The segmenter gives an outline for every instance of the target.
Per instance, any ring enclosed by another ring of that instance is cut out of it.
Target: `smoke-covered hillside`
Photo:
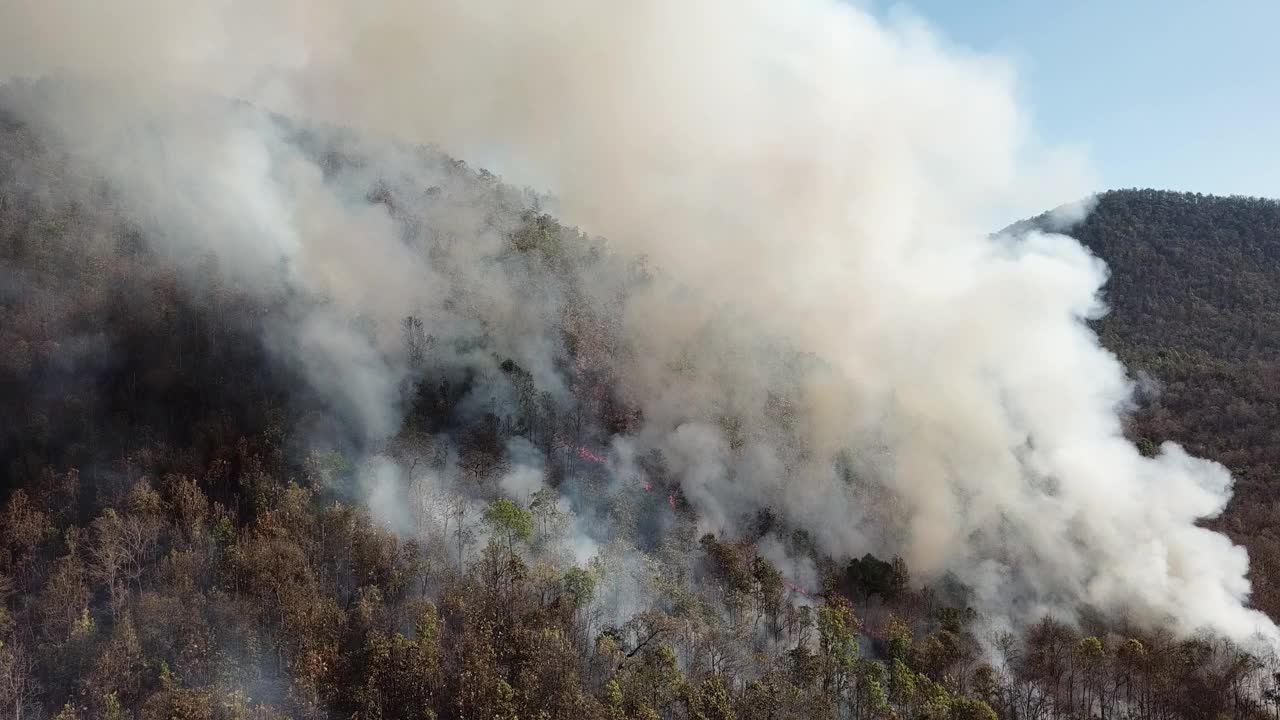
[[[747,346],[767,360],[751,388],[697,401],[714,415],[682,419],[664,442],[645,438],[656,410],[635,397],[626,358],[644,345],[624,330],[663,274],[540,213],[540,198],[438,153],[281,118],[239,103],[209,103],[202,112],[271,138],[273,154],[303,165],[295,182],[395,240],[400,257],[366,257],[327,247],[269,248],[267,265],[225,251],[239,239],[224,234],[197,253],[205,233],[251,233],[252,197],[207,228],[182,215],[220,186],[210,167],[162,187],[149,206],[42,123],[44,110],[67,100],[68,86],[7,87],[0,147],[4,274],[3,457],[5,470],[3,702],[19,716],[108,717],[374,717],[571,716],[776,717],[898,713],[961,717],[1038,715],[1050,708],[1190,716],[1263,698],[1262,669],[1211,633],[1196,640],[1154,618],[1110,614],[1077,598],[1027,595],[1039,608],[990,603],[963,565],[917,573],[893,551],[911,517],[874,468],[895,459],[889,446],[868,460],[849,450],[833,467],[856,515],[823,518],[824,495],[790,500],[758,488],[772,467],[779,492],[806,492],[800,469],[813,449],[799,383],[831,373],[830,365],[779,343]],[[1122,352],[1156,351],[1161,342],[1125,301],[1139,284],[1109,226],[1164,222],[1167,211],[1130,212],[1110,193],[1075,233],[1116,264],[1104,332]],[[744,352],[741,341],[706,323],[683,342],[698,352],[661,371],[681,391],[716,388],[713,350]],[[1183,422],[1177,376],[1145,359],[1164,392],[1145,391],[1135,433],[1144,441],[1200,439],[1151,422]],[[830,537],[881,532],[850,557]],[[712,300],[692,289],[674,288],[692,316]],[[312,278],[350,274],[363,284],[311,287]],[[135,136],[127,146],[133,159],[164,148]],[[760,421],[775,452],[791,447],[793,460],[762,454]],[[728,465],[715,473],[697,466],[706,453]],[[742,416],[756,392],[762,417]]]
[[[1272,681],[1280,630],[1253,602],[1248,552],[1212,526],[1234,492],[1229,467],[1187,451],[1208,447],[1170,422],[1180,381],[1157,364],[1150,321],[1103,316],[1114,195],[1092,216],[1082,203],[992,237],[991,218],[1084,195],[1087,174],[1075,152],[1039,144],[1003,64],[948,47],[912,20],[887,21],[836,0],[528,4],[497,0],[396,3],[266,0],[171,5],[124,0],[106,5],[50,3],[0,9],[0,391],[0,452],[6,487],[0,522],[0,704],[17,717],[156,718],[398,717],[885,718],[1249,717],[1279,710]],[[1269,299],[1264,278],[1214,284],[1226,311]],[[1167,308],[1136,283],[1114,298],[1160,318]],[[502,178],[453,157],[492,159]],[[1239,347],[1265,348],[1265,323],[1258,331]],[[1215,328],[1210,350],[1231,347]]]

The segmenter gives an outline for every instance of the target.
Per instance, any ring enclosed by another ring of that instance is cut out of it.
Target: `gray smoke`
[[[393,390],[408,373],[393,351],[400,316],[418,313],[436,338],[488,337],[534,376],[536,387],[567,403],[555,317],[565,301],[554,286],[531,294],[519,271],[492,261],[531,197],[463,183],[392,143],[360,149],[399,200],[430,218],[437,258],[403,239],[385,212],[341,191],[362,182],[332,182],[260,112],[217,111],[188,98],[210,94],[244,99],[286,114],[358,128],[358,136],[433,142],[457,155],[492,159],[508,180],[550,189],[562,218],[607,237],[619,256],[647,256],[658,277],[628,298],[621,331],[627,345],[607,355],[620,392],[642,409],[643,427],[614,445],[638,454],[659,450],[706,530],[736,533],[753,507],[772,506],[788,526],[806,529],[829,555],[901,554],[925,580],[951,571],[973,587],[984,611],[1016,622],[1086,606],[1148,625],[1277,638],[1270,620],[1248,608],[1247,553],[1196,522],[1222,512],[1232,483],[1225,469],[1169,445],[1145,459],[1122,435],[1120,413],[1129,405],[1133,382],[1084,324],[1101,313],[1105,266],[1068,236],[1040,233],[991,239],[986,232],[1001,219],[1086,195],[1087,167],[1072,151],[1040,146],[1016,97],[1010,67],[951,48],[910,18],[887,22],[836,0],[736,0],[617,2],[234,0],[177,4],[129,0],[107,4],[71,1],[13,4],[0,11],[0,76],[37,75],[69,69],[101,91],[73,93],[44,118],[169,238],[179,259],[213,251],[229,278],[324,299],[280,327],[277,347],[375,439],[389,433],[399,417]],[[608,263],[583,277],[588,301],[607,303],[624,273]],[[506,490],[525,492],[538,484],[528,468],[501,481]],[[461,352],[448,362],[477,369],[490,360]],[[423,201],[417,185],[445,187],[445,201]],[[442,310],[453,297],[467,297],[469,311]]]

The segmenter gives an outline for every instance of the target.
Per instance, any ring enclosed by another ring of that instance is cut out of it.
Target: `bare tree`
[[[36,717],[39,711],[39,706],[37,701],[39,688],[33,676],[34,670],[34,662],[22,645],[16,643],[0,644],[0,708],[7,710],[8,717],[17,720]]]
[[[94,576],[106,585],[109,592],[113,613],[117,613],[123,606],[131,586],[138,586],[148,562],[158,543],[160,526],[156,518],[146,515],[131,514],[122,515],[111,508],[93,522],[94,540],[90,548]]]

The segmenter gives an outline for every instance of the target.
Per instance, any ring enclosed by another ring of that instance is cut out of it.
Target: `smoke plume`
[[[559,317],[573,292],[590,306],[620,305],[619,345],[604,353],[616,394],[636,406],[643,421],[613,439],[596,427],[594,441],[624,483],[645,473],[632,460],[657,452],[706,532],[738,533],[755,508],[769,507],[835,557],[900,554],[924,580],[952,572],[974,589],[982,610],[1015,623],[1090,607],[1115,617],[1190,633],[1205,627],[1238,639],[1277,631],[1248,606],[1247,553],[1197,522],[1222,512],[1232,488],[1227,470],[1169,445],[1145,458],[1121,433],[1133,383],[1085,324],[1103,313],[1104,265],[1068,236],[1036,232],[991,238],[998,221],[1087,195],[1087,165],[1074,152],[1038,143],[1005,63],[951,48],[912,18],[883,19],[836,0],[741,0],[598,2],[262,0],[183,3],[14,2],[0,12],[0,75],[15,78],[69,71],[73,87],[27,103],[28,111],[116,188],[197,284],[206,254],[237,284],[308,300],[273,324],[271,347],[329,398],[368,446],[392,433],[400,417],[397,388],[414,371],[399,349],[402,316],[417,315],[440,348],[439,366],[501,379],[494,355],[512,358],[556,404],[572,405]],[[377,137],[435,144],[451,154],[490,164],[508,181],[549,190],[556,215],[608,240],[611,255],[582,271],[575,285],[539,281],[500,255],[523,210],[545,201],[495,184],[478,188],[458,178],[446,163]],[[258,108],[355,129],[336,135],[367,161],[334,175],[301,150],[290,132]],[[524,494],[544,485],[538,470],[524,463],[502,478],[501,487]],[[394,213],[425,217],[431,242],[404,238]],[[474,402],[517,403],[511,384],[496,379]],[[382,181],[395,211],[365,203],[364,188]],[[650,270],[640,283],[621,259],[644,257]],[[457,340],[484,336],[494,353],[467,351]],[[587,487],[567,484],[576,508],[591,504]],[[211,98],[246,99],[252,109]]]

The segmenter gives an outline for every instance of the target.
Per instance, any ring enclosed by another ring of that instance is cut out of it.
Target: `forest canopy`
[[[0,522],[0,711],[17,718],[655,718],[1142,718],[1264,717],[1280,712],[1275,661],[1212,633],[1186,634],[1080,607],[1072,618],[1020,615],[1002,627],[954,572],[916,572],[901,555],[831,553],[845,529],[800,522],[795,497],[748,495],[749,467],[776,468],[784,490],[813,470],[799,377],[826,377],[821,358],[770,343],[758,396],[695,398],[715,409],[701,424],[680,424],[666,445],[644,448],[642,430],[666,404],[643,404],[622,370],[643,345],[626,330],[646,289],[662,282],[662,271],[554,219],[537,196],[426,147],[380,146],[344,129],[313,127],[240,107],[304,164],[295,182],[338,195],[360,232],[391,232],[405,253],[369,270],[378,289],[425,285],[416,307],[388,289],[350,312],[340,289],[258,278],[239,273],[233,253],[197,253],[162,233],[164,207],[137,208],[134,193],[90,172],[9,95],[0,118],[0,446],[5,487]],[[1277,452],[1275,363],[1280,211],[1273,202],[1127,190],[1105,194],[1072,234],[1109,264],[1108,314],[1094,322],[1104,344],[1124,360],[1141,389],[1125,430],[1151,455],[1167,440],[1224,463],[1242,482],[1234,502],[1214,524],[1251,549],[1256,605],[1275,617],[1280,606],[1271,494]],[[714,351],[741,349],[711,326],[693,326],[658,378],[683,392],[730,365]],[[903,504],[870,476],[865,458],[844,451],[830,474],[892,538]],[[748,459],[724,477],[690,459],[710,453]],[[748,501],[716,504],[716,524],[701,515],[720,482]],[[775,462],[758,452],[761,427],[790,454]],[[682,287],[691,316],[708,299]],[[239,233],[232,224],[189,231]]]

